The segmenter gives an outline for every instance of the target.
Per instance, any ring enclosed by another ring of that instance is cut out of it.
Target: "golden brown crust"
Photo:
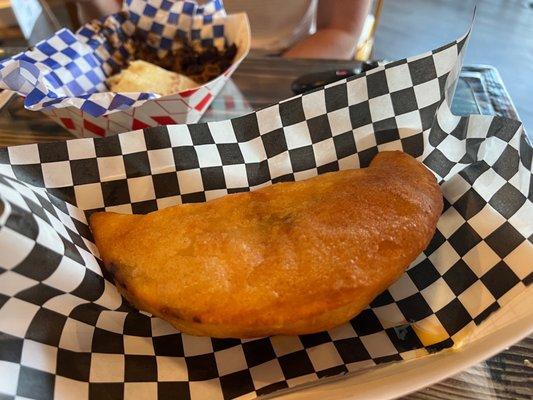
[[[300,182],[280,183],[252,192],[230,195],[210,202],[175,206],[142,216],[96,213],[91,216],[90,223],[102,260],[114,276],[120,292],[137,307],[167,320],[185,333],[218,337],[254,337],[275,334],[299,334],[315,332],[336,326],[352,318],[398,278],[427,245],[432,237],[443,206],[441,193],[433,175],[415,159],[401,152],[378,153],[369,168],[329,173]]]

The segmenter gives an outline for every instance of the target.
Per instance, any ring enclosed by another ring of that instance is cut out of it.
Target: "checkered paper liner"
[[[194,1],[166,0],[126,0],[124,4],[124,11],[86,24],[75,33],[67,29],[60,30],[50,38],[39,43],[32,49],[0,62],[0,88],[13,90],[25,98],[24,104],[27,109],[44,112],[61,125],[79,137],[107,136],[115,133],[165,124],[197,122],[248,52],[250,43],[248,23],[244,14],[227,16],[220,0],[213,0],[201,6]],[[196,88],[165,96],[149,93],[120,93],[107,91],[106,79],[120,70],[132,56],[132,51],[124,42],[134,34],[146,35],[146,40],[163,55],[175,45],[173,37],[183,37],[194,43],[222,48],[227,42],[237,44],[238,51],[233,64],[217,78]]]
[[[204,124],[176,125],[134,131],[107,138],[93,138],[11,147],[0,150],[0,267],[0,392],[11,398],[175,398],[212,399],[251,398],[385,363],[417,358],[458,343],[480,328],[480,323],[525,290],[532,280],[532,150],[519,121],[489,116],[456,117],[449,108],[467,40],[467,36],[431,52],[401,60],[235,119]],[[300,180],[333,170],[365,167],[379,151],[402,150],[418,158],[436,175],[445,198],[445,207],[432,242],[398,281],[374,300],[371,305],[350,322],[329,331],[304,336],[259,338],[250,340],[200,338],[181,334],[164,321],[130,308],[107,278],[87,224],[87,216],[96,210],[144,213],[180,203],[206,201],[231,193],[252,190],[281,181]]]

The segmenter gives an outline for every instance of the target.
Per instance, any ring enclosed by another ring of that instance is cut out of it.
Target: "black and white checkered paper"
[[[389,64],[233,120],[202,124],[165,126],[103,138],[27,145],[0,149],[0,314],[0,393],[8,398],[144,399],[169,398],[215,399],[250,398],[383,363],[413,359],[453,345],[475,331],[483,320],[521,293],[532,280],[532,149],[519,122],[504,118],[485,116],[458,117],[451,114],[448,103],[456,83],[467,36],[436,50]],[[420,159],[438,177],[445,199],[445,208],[433,240],[403,276],[351,322],[330,331],[304,336],[263,338],[248,340],[199,338],[181,334],[164,321],[130,308],[104,274],[86,217],[97,209],[141,214],[184,202],[202,202],[234,192],[252,190],[281,181],[300,180],[325,172],[366,166],[380,150],[402,150]]]

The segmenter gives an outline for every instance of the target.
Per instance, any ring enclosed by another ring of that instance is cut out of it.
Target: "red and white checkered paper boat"
[[[0,88],[13,90],[24,97],[24,106],[30,110],[43,112],[78,137],[99,137],[160,125],[197,122],[249,51],[250,47],[250,29],[247,17],[245,13],[226,15],[221,0],[211,0],[200,6],[196,1],[186,0],[161,1],[155,0],[125,0],[122,13],[113,14],[82,26],[76,33],[64,28],[31,49],[0,62]],[[194,44],[211,45],[221,49],[227,44],[236,44],[237,52],[232,65],[215,79],[195,88],[164,96],[151,93],[119,93],[107,91],[106,78],[120,71],[131,56],[131,50],[126,47],[127,39],[138,33],[146,36],[162,55],[173,47],[175,37],[183,38]]]
[[[128,131],[160,125],[166,125],[180,123],[194,123],[198,121],[250,50],[250,29],[248,19],[245,13],[240,13],[227,16],[225,28],[227,41],[237,45],[237,53],[231,67],[217,78],[201,86],[174,94],[145,101],[142,105],[119,111],[111,111],[99,117],[94,117],[79,108],[73,106],[61,108],[45,109],[41,111],[78,137],[84,137],[107,136]]]

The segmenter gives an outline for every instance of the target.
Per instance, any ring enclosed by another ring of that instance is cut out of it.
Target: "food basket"
[[[0,88],[13,90],[25,97],[25,107],[31,110],[42,111],[77,137],[103,137],[118,133],[160,125],[197,122],[249,52],[250,46],[250,29],[247,17],[244,13],[226,15],[221,2],[212,0],[202,7],[191,1],[128,0],[124,4],[125,13],[119,13],[102,18],[99,24],[91,21],[74,33],[67,29],[60,30],[54,36],[39,43],[33,49],[0,62]],[[236,44],[237,52],[231,65],[216,78],[197,87],[162,97],[153,93],[116,93],[107,91],[106,78],[120,70],[130,56],[124,42],[137,31],[146,32],[161,52],[168,51],[175,36],[183,36],[193,43],[196,41],[222,48],[226,44]]]
[[[527,335],[532,329],[532,217],[531,191],[533,150],[520,122],[502,117],[473,115],[459,118],[449,108],[468,40],[467,35],[442,47],[417,56],[399,60],[232,120],[141,129],[105,138],[86,138],[53,143],[31,144],[0,149],[0,345],[0,392],[9,397],[98,399],[103,398],[135,398],[250,399],[259,396],[281,396],[287,399],[391,398],[430,384],[489,356]],[[92,212],[103,210],[127,213],[146,213],[181,203],[200,202],[285,181],[300,180],[334,170],[366,167],[379,151],[402,150],[417,158],[434,173],[444,196],[444,209],[432,241],[396,283],[378,297],[352,321],[329,331],[300,336],[277,336],[245,340],[196,337],[182,334],[164,321],[133,309],[118,293],[111,280],[107,279],[86,220]]]

